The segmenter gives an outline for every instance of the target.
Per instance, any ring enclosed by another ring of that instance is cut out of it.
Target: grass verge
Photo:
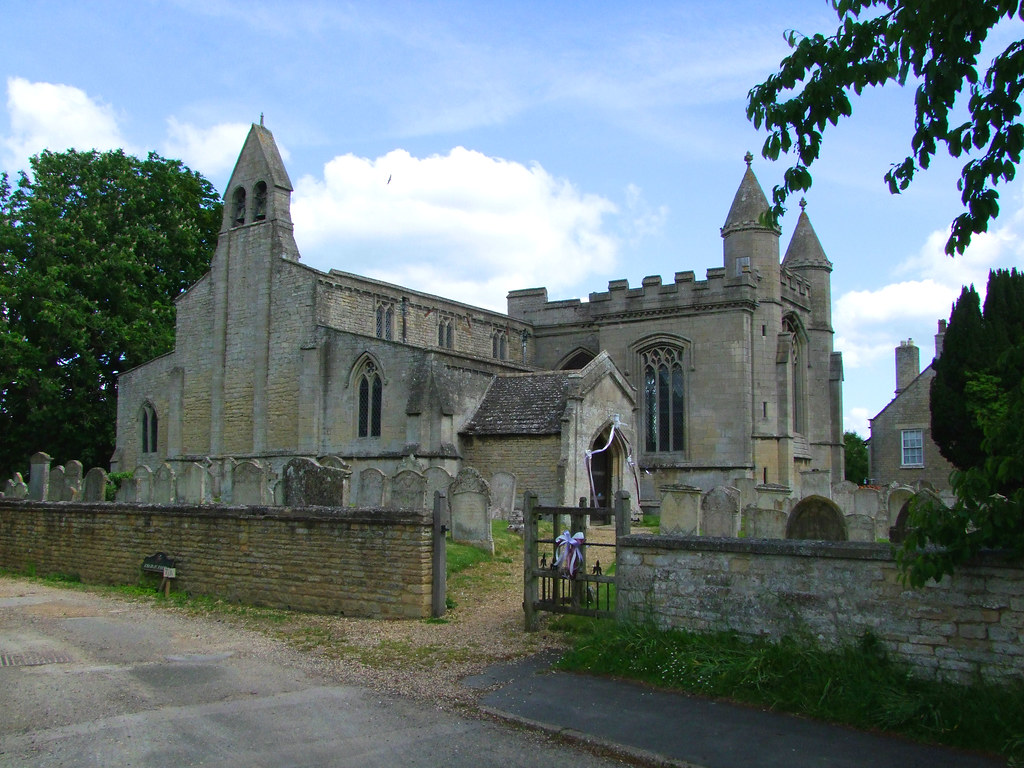
[[[916,739],[965,749],[1000,754],[1011,759],[1011,765],[1024,765],[1024,681],[1003,686],[980,681],[965,685],[925,680],[912,675],[910,668],[891,659],[874,636],[867,635],[858,642],[839,648],[823,648],[812,638],[786,638],[778,642],[744,637],[734,633],[700,634],[560,616],[550,626],[574,634],[573,646],[558,664],[563,669],[633,679],[661,687],[730,700],[869,730],[880,730]]]

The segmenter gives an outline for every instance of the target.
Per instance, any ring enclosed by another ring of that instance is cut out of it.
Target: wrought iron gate
[[[528,491],[524,495],[524,610],[526,631],[538,629],[540,611],[610,618],[615,615],[612,600],[615,576],[604,575],[600,563],[600,548],[615,550],[617,544],[591,543],[586,540],[587,516],[614,516],[616,529],[616,540],[630,532],[630,496],[625,490],[617,492],[613,509],[578,507],[542,507],[538,505],[536,493]],[[557,564],[559,552],[558,537],[566,531],[570,537],[578,531],[585,535],[580,548],[581,561],[573,577]],[[551,537],[541,538],[539,532],[541,520],[552,521]],[[611,558],[605,556],[605,568]]]

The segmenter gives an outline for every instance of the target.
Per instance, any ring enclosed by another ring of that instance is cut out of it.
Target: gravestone
[[[28,485],[29,489],[28,498],[38,501],[44,501],[48,499],[50,466],[53,458],[42,452],[38,452],[30,458],[30,477]]]
[[[323,506],[338,507],[342,505],[345,497],[345,484],[349,474],[345,471],[331,467],[324,467],[314,460],[306,458],[294,458],[284,467],[284,501],[287,506]]]
[[[426,498],[431,504],[434,497],[435,492],[439,491],[445,494],[446,498],[444,509],[442,511],[442,525],[450,529],[451,525],[450,511],[450,507],[447,502],[447,497],[450,486],[453,480],[452,476],[445,470],[439,467],[430,467],[425,471],[424,475],[426,479]]]
[[[6,482],[4,495],[8,498],[17,499],[25,499],[28,494],[28,485],[24,482],[21,473],[15,473],[14,477]]]
[[[702,520],[701,525],[701,535],[715,537],[736,537],[739,532],[739,490],[722,486],[717,486],[705,495],[701,503]]]
[[[61,501],[63,496],[64,482],[64,466],[58,466],[50,469],[48,480],[48,485],[47,500],[52,501]]]
[[[788,515],[785,511],[774,509],[764,509],[751,506],[746,506],[743,511],[743,527],[747,538],[758,539],[785,539],[786,526]]]
[[[186,466],[184,473],[178,478],[177,489],[177,499],[179,503],[194,504],[206,504],[209,499],[209,476],[205,467],[193,461]]]
[[[508,472],[500,471],[494,473],[490,482],[491,496],[491,518],[510,520],[513,516],[516,492],[516,476]]]
[[[359,475],[359,487],[356,505],[361,508],[368,508],[381,507],[383,503],[385,476],[381,471],[375,468],[369,468],[361,471]]]
[[[411,470],[402,470],[391,479],[389,508],[421,510],[426,508],[426,478],[419,472]]]
[[[131,482],[134,484],[135,502],[141,504],[148,504],[153,502],[153,474],[150,468],[146,465],[139,465],[133,470]]]
[[[62,501],[77,501],[81,496],[83,472],[83,465],[77,460],[70,460],[65,466],[64,480],[61,498]]]
[[[875,540],[874,519],[867,515],[859,514],[847,515],[845,519],[847,528],[849,541],[860,542],[872,542]]]
[[[130,504],[136,502],[134,478],[124,478],[121,482],[115,493],[115,502],[122,504]]]
[[[83,493],[82,497],[84,502],[101,502],[105,501],[105,492],[107,481],[107,474],[102,468],[94,467],[86,473],[83,484]]]
[[[683,484],[661,486],[660,521],[659,533],[667,535],[694,536],[698,535],[700,514],[700,499],[701,491],[698,487]]]
[[[426,465],[412,454],[409,455],[402,458],[397,468],[396,474],[405,470],[416,472],[421,474],[426,470]]]
[[[344,493],[340,506],[348,506],[350,502],[352,469],[350,464],[337,455],[329,455],[318,460],[319,464],[324,467],[341,471],[345,474]]]
[[[153,480],[153,495],[152,499],[153,503],[162,504],[172,504],[176,502],[176,474],[169,464],[163,463],[156,471]]]
[[[452,522],[451,528],[453,541],[469,544],[494,554],[493,538],[488,511],[490,504],[490,490],[488,484],[477,471],[471,468],[461,470],[449,488],[451,516]]]
[[[270,491],[265,470],[255,461],[248,460],[239,462],[233,469],[232,474],[233,504],[247,506],[266,506],[270,500]]]
[[[787,524],[786,537],[790,539],[836,541],[844,541],[848,539],[847,529],[843,515],[831,500],[815,496],[801,500],[794,509]]]

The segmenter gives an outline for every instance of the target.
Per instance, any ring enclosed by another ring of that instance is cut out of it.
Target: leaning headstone
[[[698,487],[684,484],[673,484],[660,487],[661,499],[659,529],[661,534],[683,536],[697,536],[700,518],[700,500],[701,492]]]
[[[58,466],[50,469],[49,478],[47,499],[51,501],[61,501],[63,496],[65,471],[63,466]]]
[[[39,451],[30,458],[29,498],[38,501],[44,501],[48,499],[50,465],[52,461],[51,456]]]
[[[234,467],[232,474],[233,504],[248,506],[266,506],[270,500],[270,491],[265,470],[257,462],[249,460],[240,462]]]
[[[490,482],[491,496],[491,517],[497,519],[510,520],[513,512],[516,494],[516,476],[508,472],[500,471],[493,474]]]
[[[426,508],[426,479],[423,474],[412,470],[402,470],[391,479],[391,490],[389,506],[393,508],[420,510]]]
[[[25,499],[28,494],[28,485],[24,482],[21,473],[15,473],[14,477],[7,481],[4,494],[6,498],[19,499]]]
[[[451,528],[453,541],[469,544],[485,550],[493,554],[494,550],[492,531],[488,511],[490,504],[490,490],[488,484],[477,471],[471,468],[467,468],[460,471],[449,490],[452,522]]]
[[[83,465],[77,460],[70,460],[65,466],[64,480],[61,498],[62,501],[77,501],[81,496],[83,472]]]
[[[183,475],[178,478],[178,503],[195,504],[206,504],[209,500],[209,474],[204,466],[195,462],[188,464]]]
[[[356,503],[358,508],[372,508],[382,506],[385,480],[385,475],[379,470],[375,468],[368,468],[360,472],[358,493]]]
[[[156,471],[153,478],[152,491],[152,499],[153,503],[162,504],[172,504],[176,502],[176,478],[175,473],[168,463],[163,463]]]
[[[82,499],[86,502],[100,502],[105,501],[105,496],[107,481],[107,474],[102,468],[94,467],[87,472],[84,479]]]
[[[739,533],[739,490],[722,486],[716,486],[703,499],[701,503],[701,535],[716,537],[736,537]]]
[[[284,468],[284,483],[285,505],[290,506],[326,506],[337,507],[342,506],[345,496],[345,485],[348,475],[346,471],[330,467],[324,467],[314,460],[306,458],[294,458]]]
[[[134,484],[135,502],[141,504],[148,504],[153,502],[153,474],[150,468],[146,465],[139,465],[133,470],[131,482]]]

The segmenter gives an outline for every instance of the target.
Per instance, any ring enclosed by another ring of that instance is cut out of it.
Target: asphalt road
[[[301,669],[294,652],[265,638],[211,621],[172,615],[130,602],[0,577],[0,768],[75,766],[130,767],[213,766],[255,768],[351,766],[470,766],[474,768],[555,765],[562,767],[623,765],[530,732],[481,719],[462,717],[413,700],[385,696],[368,689],[336,684]]]

